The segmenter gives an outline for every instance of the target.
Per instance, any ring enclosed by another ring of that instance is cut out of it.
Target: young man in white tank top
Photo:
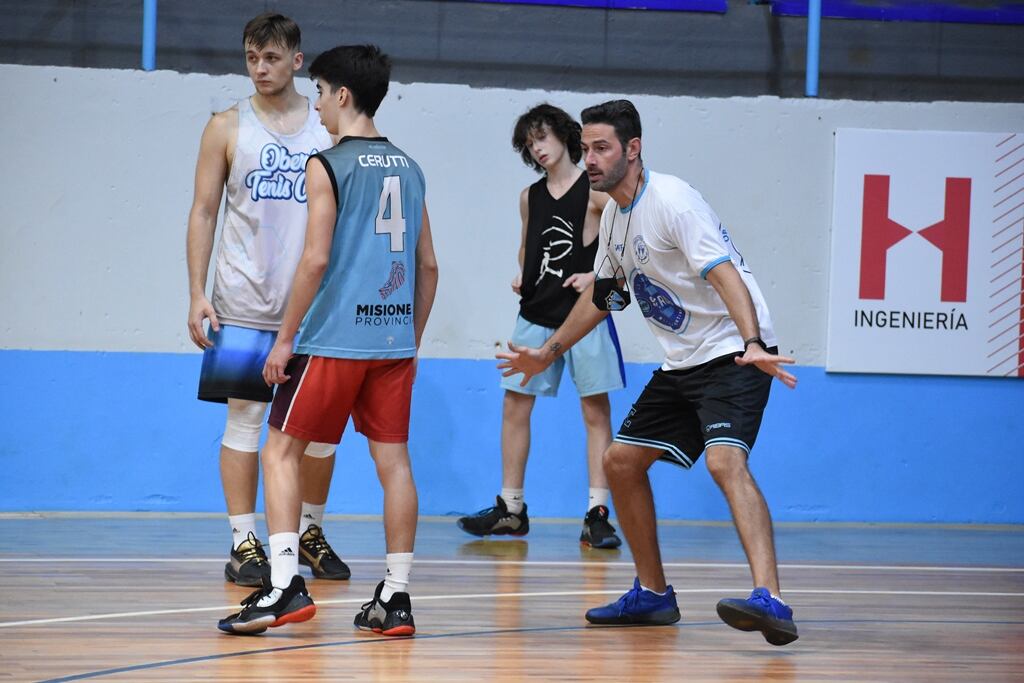
[[[187,252],[191,304],[188,319],[189,338],[204,351],[198,396],[202,400],[228,404],[228,416],[220,451],[221,478],[232,532],[232,544],[224,578],[239,585],[258,586],[271,575],[267,557],[255,532],[255,507],[259,469],[258,444],[265,413],[273,394],[262,378],[263,364],[275,340],[303,244],[306,224],[305,163],[308,157],[334,144],[308,99],[296,91],[293,77],[303,64],[300,29],[292,19],[268,12],[251,20],[244,29],[243,40],[247,70],[257,92],[230,109],[213,115],[202,134],[197,164],[194,197],[188,223]],[[321,525],[335,460],[335,445],[311,443],[301,464],[303,509],[295,552],[317,578],[348,579],[351,572],[326,541]],[[212,301],[206,297],[206,282],[222,194],[227,187],[223,225],[217,256]],[[209,335],[204,329],[204,320],[209,320]]]

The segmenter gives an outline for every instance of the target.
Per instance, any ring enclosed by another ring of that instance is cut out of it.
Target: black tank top
[[[562,197],[556,200],[548,191],[546,177],[531,185],[528,194],[528,215],[521,292],[520,314],[528,321],[545,327],[556,328],[563,323],[579,296],[572,287],[562,287],[564,281],[574,273],[593,271],[597,247],[596,238],[585,248],[582,243],[585,219],[589,202],[589,184],[587,174],[583,173]]]

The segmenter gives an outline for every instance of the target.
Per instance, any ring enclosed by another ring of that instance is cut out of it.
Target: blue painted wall
[[[798,367],[800,386],[791,392],[776,383],[760,437],[752,456],[752,467],[778,521],[856,521],[1024,523],[1024,383],[1013,380],[929,377],[828,375],[819,367]],[[194,400],[200,356],[191,354],[1,351],[0,360],[2,428],[0,432],[0,509],[9,510],[221,511],[217,457],[225,408]],[[501,396],[495,362],[427,359],[421,361],[414,397],[411,447],[423,515],[467,512],[489,505],[500,486],[499,432]],[[559,398],[538,402],[526,492],[531,514],[573,518],[584,513],[587,479],[578,401],[569,382]],[[658,463],[652,471],[659,517],[702,520],[728,520],[728,509],[702,465],[689,472]],[[350,427],[340,450],[328,512],[378,514],[382,500],[364,442]],[[628,389],[613,396],[613,428],[656,366],[628,364]]]

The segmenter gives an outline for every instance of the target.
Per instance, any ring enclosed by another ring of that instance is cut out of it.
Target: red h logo
[[[889,218],[889,199],[890,175],[864,175],[864,185],[860,276],[860,299],[885,299],[885,288],[887,250],[914,232]],[[941,302],[966,302],[971,178],[946,178],[944,219],[917,232],[942,252],[941,281]]]

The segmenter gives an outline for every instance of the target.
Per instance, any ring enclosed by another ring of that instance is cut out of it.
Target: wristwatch
[[[755,336],[744,340],[744,352],[750,344],[756,344],[760,346],[763,350],[767,351],[767,347],[764,341],[758,336]]]

